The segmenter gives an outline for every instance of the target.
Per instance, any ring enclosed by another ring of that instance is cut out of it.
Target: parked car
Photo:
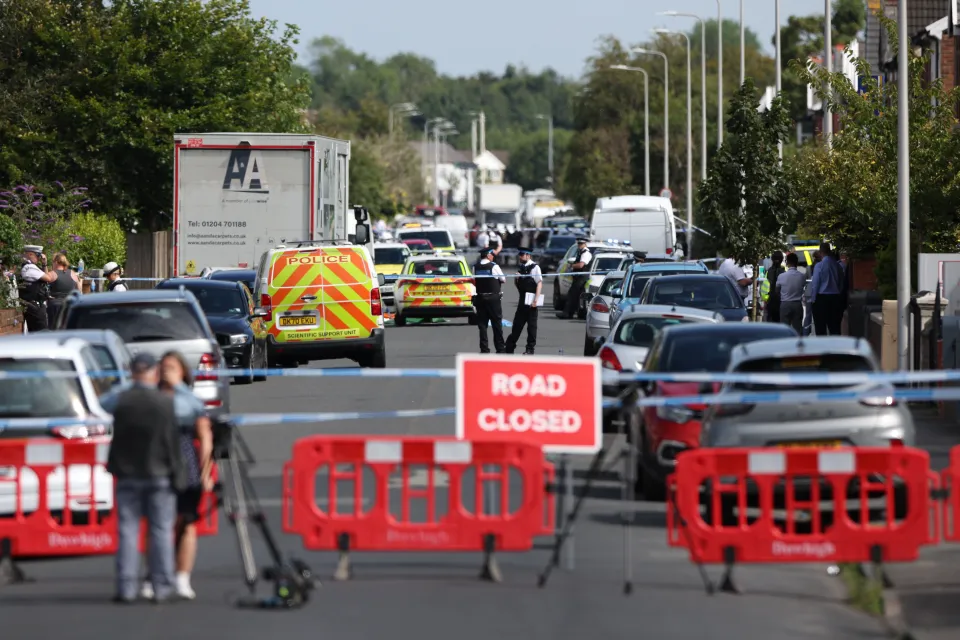
[[[769,339],[796,337],[795,332],[788,325],[773,323],[724,323],[701,323],[670,327],[657,335],[643,362],[643,370],[648,373],[690,373],[694,372],[719,373],[726,371],[733,351],[738,345]],[[674,470],[677,455],[684,451],[699,446],[701,425],[706,405],[692,404],[687,406],[643,407],[634,414],[637,432],[633,435],[639,449],[637,481],[638,487],[648,500],[662,500],[665,495],[665,478]],[[719,387],[718,383],[670,382],[657,380],[639,384],[643,397],[688,396],[715,392]]]
[[[774,383],[724,383],[719,390],[720,395],[750,392],[785,392],[805,390],[851,391],[863,395],[856,399],[842,402],[779,404],[717,404],[705,409],[699,444],[703,447],[771,447],[784,448],[807,447],[864,447],[915,446],[915,428],[908,406],[893,397],[893,385],[883,382],[868,381],[863,383],[829,382],[817,386]],[[732,350],[728,372],[748,374],[825,373],[874,373],[880,370],[868,341],[847,337],[822,337],[801,339],[792,337],[736,347]],[[906,514],[906,491],[902,482],[894,482],[895,518],[902,519]],[[794,499],[801,502],[812,500],[810,481],[801,479],[794,483]],[[851,518],[860,511],[860,492],[852,484],[847,497]],[[736,507],[731,500],[721,498],[722,520],[729,523],[735,522]],[[818,497],[826,503],[822,511],[832,508],[832,489],[823,483]],[[868,496],[871,512],[886,506],[882,492]],[[774,500],[781,506],[785,496],[779,491]],[[756,495],[748,493],[748,507]]]
[[[240,282],[247,286],[251,293],[256,289],[256,271],[253,269],[227,268],[215,270],[202,277],[206,279],[218,281]]]
[[[79,421],[104,420],[103,424],[66,424],[54,427],[8,427],[0,430],[0,438],[47,438],[109,442],[112,429],[109,414],[99,405],[99,397],[111,389],[107,378],[89,374],[101,371],[101,362],[91,344],[77,337],[45,332],[39,334],[11,336],[0,339],[0,371],[8,374],[18,372],[47,372],[58,376],[47,378],[6,378],[0,386],[0,417],[5,420],[39,418],[75,418]],[[72,464],[66,469],[60,465],[47,477],[47,507],[57,519],[66,507],[70,509],[74,522],[82,522],[89,514],[92,494],[96,511],[102,514],[113,509],[113,479],[102,465]],[[35,512],[39,505],[39,479],[36,472],[28,468],[19,469],[0,463],[0,518],[14,516],[18,501],[24,515]],[[66,486],[69,482],[70,500],[67,506]]]
[[[428,240],[420,238],[407,238],[400,241],[410,249],[411,254],[415,255],[431,253],[434,251],[432,243]]]
[[[702,261],[674,262],[651,262],[645,257],[643,262],[634,264],[625,269],[626,275],[622,287],[612,292],[613,300],[611,304],[611,322],[615,321],[619,313],[620,307],[625,308],[640,302],[640,296],[647,282],[654,276],[677,275],[693,273],[709,274],[707,266]]]
[[[249,289],[242,282],[232,281],[169,279],[158,284],[157,289],[166,290],[184,288],[196,297],[217,340],[223,355],[223,362],[228,368],[251,369],[267,369],[270,365],[267,346],[267,333],[263,317],[254,313],[255,305]],[[265,377],[241,376],[233,379],[240,385],[265,380]]]
[[[99,293],[83,295],[74,294],[68,297],[58,323],[58,329],[112,329],[121,337],[133,356],[144,350],[159,358],[168,351],[179,351],[196,373],[193,391],[213,416],[229,413],[230,396],[229,378],[219,376],[218,370],[224,366],[223,353],[199,303],[194,295],[184,287],[175,289],[157,289]],[[198,279],[184,279],[185,282],[196,282]]]
[[[116,376],[105,376],[106,383],[112,388],[130,382],[130,365],[132,357],[121,337],[113,330],[85,329],[82,330],[65,330],[55,333],[60,338],[78,338],[85,341],[91,345],[100,365],[100,369],[107,372],[117,372]]]
[[[623,272],[626,268],[634,263],[633,255],[621,252],[602,252],[592,257],[589,279],[582,293],[577,315],[585,319],[589,304],[598,292],[607,275],[613,272]]]
[[[729,279],[724,276],[712,274],[689,274],[663,277],[653,277],[647,283],[640,297],[640,304],[676,305],[710,310],[722,314],[727,322],[745,322],[749,320],[745,303]]]
[[[597,351],[596,340],[609,334],[610,327],[609,318],[611,298],[611,292],[622,283],[625,271],[614,271],[605,276],[598,290],[587,306],[585,339],[584,340],[584,356],[594,356]]]
[[[601,242],[589,241],[586,246],[592,256],[590,265],[592,270],[593,263],[600,254],[619,253],[626,259],[632,258],[633,250],[629,245],[611,242]],[[559,275],[554,279],[553,290],[553,304],[556,311],[564,308],[567,296],[574,279],[574,275]],[[569,274],[572,268],[571,260],[576,254],[579,247],[575,244],[570,246],[560,259],[556,270],[558,274]],[[585,309],[581,309],[578,315],[585,318]]]
[[[532,256],[539,265],[544,273],[548,273],[555,272],[561,260],[571,247],[576,246],[577,236],[565,231],[561,232],[547,232],[547,236],[540,247],[534,248],[534,255]]]

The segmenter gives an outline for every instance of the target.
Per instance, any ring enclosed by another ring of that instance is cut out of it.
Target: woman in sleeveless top
[[[71,270],[70,263],[66,255],[61,252],[54,256],[54,267],[57,279],[50,284],[50,299],[47,304],[48,322],[48,327],[54,330],[56,320],[63,305],[64,300],[71,292],[80,288],[78,276]]]

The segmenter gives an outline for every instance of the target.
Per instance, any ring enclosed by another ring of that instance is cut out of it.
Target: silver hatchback
[[[605,276],[586,305],[586,327],[584,345],[584,356],[594,356],[597,351],[596,342],[598,338],[605,337],[610,331],[610,309],[613,299],[611,294],[622,282],[625,275],[625,271],[614,271]]]

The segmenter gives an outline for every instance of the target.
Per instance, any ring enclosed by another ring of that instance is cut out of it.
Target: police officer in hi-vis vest
[[[572,319],[576,313],[579,303],[579,299],[584,288],[589,279],[589,264],[593,257],[587,246],[587,238],[581,236],[577,240],[577,251],[568,261],[571,265],[570,274],[574,276],[568,291],[564,310],[557,313],[557,317],[564,319]],[[554,286],[559,286],[559,282],[555,279]]]
[[[490,353],[487,335],[487,324],[491,323],[493,332],[494,346],[497,353],[505,353],[505,347],[502,328],[502,284],[506,281],[500,266],[493,262],[493,258],[496,254],[496,249],[488,247],[481,252],[481,258],[474,268],[476,292],[473,301],[476,312],[480,338],[480,353]]]
[[[518,270],[519,276],[515,281],[520,298],[513,322],[512,331],[506,342],[506,352],[513,354],[526,324],[527,330],[527,340],[524,355],[533,355],[536,343],[538,320],[538,300],[542,291],[542,273],[539,265],[531,259],[531,249],[521,246],[518,250],[519,265]],[[530,302],[526,303],[529,296]]]

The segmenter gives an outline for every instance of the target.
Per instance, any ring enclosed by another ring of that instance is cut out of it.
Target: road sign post
[[[598,360],[575,357],[544,357],[461,354],[457,357],[456,409],[457,437],[472,441],[515,441],[540,445],[546,453],[562,454],[560,471],[565,495],[558,510],[570,539],[565,556],[565,568],[572,570],[575,564],[571,517],[574,510],[573,470],[569,456],[573,454],[597,454],[602,449],[602,405],[600,364]]]

